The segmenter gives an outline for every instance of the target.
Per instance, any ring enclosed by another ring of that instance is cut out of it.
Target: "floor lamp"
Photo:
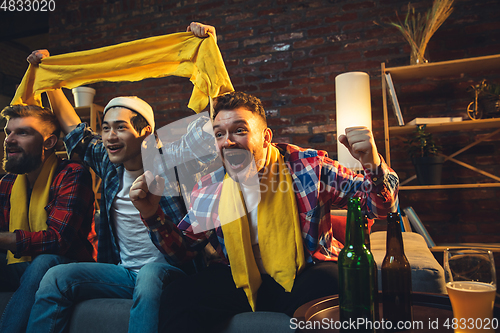
[[[370,89],[369,74],[362,72],[348,72],[336,76],[335,80],[336,102],[336,113],[337,137],[345,133],[345,129],[349,127],[361,126],[365,126],[371,130],[372,125]],[[344,145],[337,141],[338,155],[338,160],[340,164],[354,171],[359,171],[363,170],[361,164],[351,155],[349,151]]]

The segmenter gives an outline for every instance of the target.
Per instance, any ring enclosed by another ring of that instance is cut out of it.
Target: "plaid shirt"
[[[63,139],[67,150],[70,155],[74,152],[78,154],[85,164],[92,168],[102,180],[102,190],[100,202],[100,219],[98,233],[98,262],[111,263],[116,264],[120,262],[120,255],[112,221],[112,204],[118,191],[124,172],[123,164],[117,165],[112,163],[109,158],[100,136],[92,131],[86,124],[81,123]],[[209,135],[202,131],[202,126],[209,118],[201,116],[188,127],[188,135],[185,135],[176,149],[171,145],[163,150],[170,160],[177,160],[182,159],[191,160],[192,164],[200,166],[196,170],[200,173],[216,156],[215,150],[211,152],[199,143],[208,140],[214,140],[213,136]],[[166,214],[171,221],[178,222],[186,215],[186,207],[180,196],[163,196],[160,201],[161,212]],[[155,246],[160,247],[161,238],[157,238],[155,234],[149,233]],[[182,167],[178,168],[180,175],[186,172],[192,172],[193,168],[191,164],[189,169]],[[166,179],[171,183],[177,181],[172,179]]]
[[[321,261],[336,261],[343,244],[334,237],[330,213],[331,205],[346,209],[349,197],[360,197],[362,206],[370,217],[385,217],[388,212],[395,210],[399,179],[396,174],[383,161],[376,175],[365,169],[365,176],[356,174],[327,157],[327,152],[301,148],[293,145],[277,144],[291,173],[297,202],[305,252],[306,262]],[[190,259],[209,241],[224,262],[228,263],[224,239],[219,219],[218,206],[225,170],[222,168],[202,178],[192,193],[190,213],[177,226],[172,224],[159,209],[156,215],[144,221],[149,229],[161,239],[162,250],[174,262],[181,262]],[[204,226],[216,226],[206,232],[194,234],[193,229],[195,223]],[[376,178],[380,180],[375,183]]]
[[[24,256],[36,256],[42,254],[59,254],[78,261],[93,261],[94,249],[90,241],[95,237],[94,226],[94,193],[91,186],[91,176],[89,171],[82,165],[73,161],[63,160],[58,160],[58,165],[49,192],[49,201],[45,208],[48,214],[47,222],[47,230],[43,231],[33,232],[22,230],[16,230],[16,244],[17,248],[14,254],[17,258]],[[0,214],[0,231],[9,231],[10,211],[17,208],[12,206],[10,201],[12,188],[18,175],[8,173],[0,181],[0,204],[3,208],[3,214]]]

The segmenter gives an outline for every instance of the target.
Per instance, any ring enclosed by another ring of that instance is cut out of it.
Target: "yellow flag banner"
[[[123,81],[139,81],[146,78],[159,78],[169,76],[177,76],[189,78],[194,86],[189,102],[188,107],[198,113],[208,105],[209,99],[234,90],[223,61],[221,54],[214,37],[202,38],[196,37],[190,32],[183,32],[143,39],[95,49],[52,56],[43,59],[39,67],[30,65],[10,104],[32,104],[41,105],[41,93],[51,90],[64,87],[70,89],[83,85],[104,81],[116,82]]]

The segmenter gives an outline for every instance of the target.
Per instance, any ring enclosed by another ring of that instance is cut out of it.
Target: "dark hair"
[[[148,126],[149,124],[145,118],[140,114],[137,112],[132,110],[132,111],[134,114],[135,115],[131,117],[130,121],[135,130],[140,134],[144,128]]]
[[[34,117],[40,120],[45,126],[46,131],[47,132],[43,134],[54,134],[58,139],[60,135],[61,129],[59,122],[56,117],[50,109],[34,105],[13,105],[5,107],[2,111],[0,115],[9,120],[15,118]]]
[[[213,120],[216,116],[221,110],[233,110],[241,107],[245,108],[261,117],[264,123],[267,126],[266,114],[264,108],[260,99],[252,95],[241,92],[231,92],[226,94],[218,96],[214,101],[214,107]]]
[[[147,121],[141,114],[136,111],[126,107],[122,106],[115,106],[113,107],[108,109],[108,111],[116,107],[123,108],[130,110],[134,115],[130,118],[130,122],[133,128],[140,134],[144,128],[150,125]],[[103,122],[105,114],[103,114],[102,119]]]

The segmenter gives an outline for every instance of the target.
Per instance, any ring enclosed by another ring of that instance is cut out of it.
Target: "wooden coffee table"
[[[454,332],[451,326],[447,327],[446,323],[452,325],[453,314],[450,301],[447,295],[426,293],[413,293],[413,327],[402,332],[416,332],[420,333],[429,332]],[[340,332],[336,326],[340,325],[339,318],[339,304],[338,295],[334,295],[315,300],[307,303],[298,308],[294,314],[294,318],[292,322],[297,328],[297,332]],[[495,316],[497,319],[500,312],[500,308],[495,303]],[[382,316],[382,305],[380,302],[379,307],[379,312]],[[378,326],[383,324],[379,321]],[[381,299],[381,293],[378,298]],[[500,332],[499,328],[496,332]]]

